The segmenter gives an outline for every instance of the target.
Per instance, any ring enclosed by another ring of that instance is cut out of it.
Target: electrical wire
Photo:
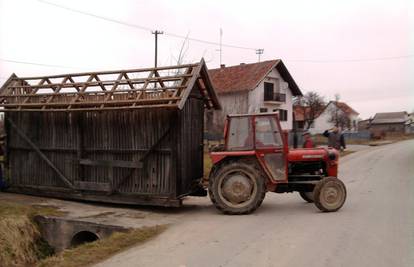
[[[314,63],[326,63],[345,62],[359,62],[378,61],[385,61],[392,60],[405,59],[414,58],[414,55],[403,55],[399,56],[387,57],[369,58],[351,59],[333,59],[323,60],[303,59],[286,59],[285,61],[297,62]]]
[[[41,63],[33,62],[23,61],[8,59],[0,58],[1,61],[7,62],[20,64],[33,65],[47,67],[61,68],[72,69],[78,69],[78,68],[70,66],[61,65],[57,65]]]
[[[108,17],[95,14],[77,9],[62,5],[43,0],[38,0],[39,2],[59,8],[84,15],[118,24],[129,27],[137,28],[138,29],[148,31],[155,31],[152,28],[140,25],[119,20]],[[164,31],[164,35],[187,40],[212,45],[220,46],[220,42],[217,42],[196,38],[189,37],[184,35]],[[258,48],[254,48],[229,44],[221,44],[224,47],[256,51]]]
[[[154,31],[154,29],[149,27],[127,22],[115,19],[108,17],[95,14],[77,9],[43,0],[36,0],[42,3],[73,12],[99,19],[119,24],[124,26],[136,28],[141,30],[150,31]],[[325,60],[309,59],[285,59],[283,60],[293,62],[314,63],[325,63],[358,62],[381,61],[395,60],[402,59],[413,58],[414,55],[401,55],[403,56],[386,57],[370,58],[348,59],[329,59]],[[239,49],[242,49],[256,51],[259,49],[249,47],[227,44],[221,44],[218,42],[195,38],[164,31],[164,35],[184,39],[191,41],[203,43],[213,45]]]

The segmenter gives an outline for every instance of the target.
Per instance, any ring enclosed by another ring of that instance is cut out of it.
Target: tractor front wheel
[[[209,192],[210,198],[216,208],[226,214],[231,214],[235,215],[240,214],[247,214],[252,212],[260,206],[265,196],[266,191],[265,180],[260,169],[254,161],[231,161],[220,166],[210,175],[209,182]]]
[[[313,192],[315,205],[323,212],[333,212],[339,210],[343,205],[346,199],[347,194],[346,189],[344,183],[340,180],[334,177],[326,177],[321,180],[316,184]]]

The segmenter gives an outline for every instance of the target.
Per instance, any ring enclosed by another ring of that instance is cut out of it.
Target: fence
[[[343,134],[345,139],[348,140],[370,140],[371,136],[371,135],[370,131],[366,130],[367,131],[351,132],[344,132]]]

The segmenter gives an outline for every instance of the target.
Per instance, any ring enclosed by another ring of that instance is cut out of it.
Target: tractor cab
[[[213,152],[210,155],[214,164],[209,177],[209,193],[212,201],[218,209],[231,214],[244,214],[254,211],[262,202],[267,191],[278,193],[293,192],[297,191],[307,202],[314,202],[322,211],[337,211],[345,201],[346,191],[342,182],[337,177],[338,154],[335,150],[326,148],[304,149],[297,149],[289,150],[287,138],[287,132],[283,132],[279,120],[277,113],[261,113],[260,114],[228,115],[225,125],[224,134],[225,143],[222,150]],[[314,190],[318,187],[326,190],[325,183],[329,180],[332,188],[330,197],[321,202],[320,198],[321,190],[317,190],[317,197]],[[329,202],[331,206],[323,205]]]
[[[234,152],[241,155],[254,152],[254,154],[261,164],[265,171],[274,182],[287,181],[287,165],[286,158],[288,151],[287,139],[282,131],[277,113],[260,113],[262,114],[233,115],[229,115],[226,121],[225,132],[225,150]]]

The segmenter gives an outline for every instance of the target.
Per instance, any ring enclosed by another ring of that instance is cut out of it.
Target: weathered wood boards
[[[195,83],[203,84],[198,88],[203,92],[208,89],[208,93],[202,93],[205,100],[206,107],[211,108],[220,106],[210,82],[204,61],[201,59],[200,63],[165,67],[96,72],[78,73],[33,77],[19,77],[12,75],[0,90],[0,106],[12,111],[71,111],[137,109],[150,107],[169,108],[182,108]]]
[[[180,66],[183,70],[174,76],[169,73],[162,76],[159,70],[170,70],[174,68],[146,69],[145,78],[130,78],[131,71],[122,71],[21,78],[13,77],[0,90],[0,104],[6,112],[7,150],[6,160],[10,172],[11,191],[57,197],[131,204],[149,204],[169,206],[179,206],[183,196],[190,194],[203,174],[203,126],[204,108],[216,108],[220,107],[208,77],[205,65],[202,60],[200,63]],[[116,74],[117,79],[109,81],[103,79],[103,73]],[[69,94],[61,91],[71,85],[77,92]],[[100,92],[88,93],[86,88],[96,85]],[[78,76],[88,77],[84,83],[75,82]],[[53,88],[53,93],[44,93],[39,90]],[[29,86],[31,80],[41,80],[33,86]],[[55,78],[63,79],[59,85],[53,82]],[[127,84],[129,88],[119,89],[120,84]],[[157,81],[157,86],[150,89],[150,84]],[[174,81],[173,85],[167,85],[170,80]],[[175,91],[170,91],[173,86]]]

